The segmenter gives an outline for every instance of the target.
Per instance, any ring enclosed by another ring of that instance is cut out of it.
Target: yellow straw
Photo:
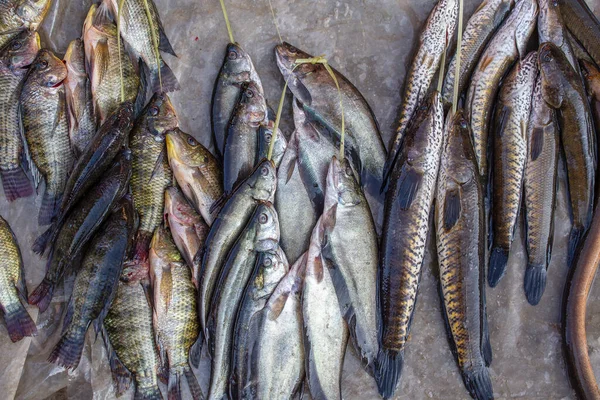
[[[439,77],[437,90],[440,94],[442,91],[445,71],[446,55],[448,45],[448,41],[447,32],[446,33],[446,37],[444,49],[442,55],[442,57],[440,67]]]
[[[120,84],[121,94],[121,102],[125,101],[124,79],[123,72],[121,50],[121,39],[120,28],[121,12],[124,4],[124,0],[120,0],[119,2],[117,14],[117,43],[119,60],[120,74],[120,80],[121,86]]]
[[[457,106],[458,102],[459,88],[459,78],[461,57],[462,39],[463,12],[463,0],[459,0],[458,30],[457,47],[456,57],[455,74],[455,78],[453,96],[452,108],[453,114],[456,114]]]
[[[272,16],[273,22],[275,26],[277,34],[279,38],[280,43],[283,43],[282,37],[277,23],[275,13],[272,4],[271,0],[268,0],[269,5]]]
[[[230,43],[235,43],[233,35],[228,16],[224,2],[224,0],[219,0],[221,5],[222,10],[226,25],[229,37]]]

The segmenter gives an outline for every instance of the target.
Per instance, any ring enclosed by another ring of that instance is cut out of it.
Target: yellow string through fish
[[[442,91],[444,78],[446,59],[446,55],[448,47],[448,35],[446,30],[446,37],[445,44],[440,64],[440,69],[438,79],[438,83],[437,90],[440,94]]]
[[[462,36],[463,14],[463,0],[459,0],[458,30],[457,47],[456,57],[455,74],[455,81],[454,86],[452,106],[452,110],[453,114],[456,114],[458,101],[458,87],[459,89],[458,79],[460,71],[460,67],[462,44]]]
[[[230,43],[235,43],[233,35],[228,16],[224,2],[224,0],[219,0],[220,2],[228,33]]]
[[[124,4],[124,0],[120,0],[118,5],[117,16],[117,23],[116,21],[117,29],[117,42],[119,62],[120,76],[120,82],[121,102],[125,101],[124,79],[123,72],[121,50],[121,39],[120,30],[121,12]]]
[[[276,19],[274,8],[273,8],[271,0],[268,0],[269,5],[272,16],[273,21],[280,43],[283,43],[283,41]]]

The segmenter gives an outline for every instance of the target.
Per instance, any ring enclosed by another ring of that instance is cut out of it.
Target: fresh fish
[[[0,48],[4,47],[7,43],[26,30],[33,32],[37,29],[43,20],[52,3],[52,0],[3,0],[0,4]]]
[[[192,282],[191,270],[184,262],[169,232],[161,225],[156,229],[152,241],[149,259],[150,263],[150,279],[153,295],[154,317],[154,327],[160,356],[168,374],[168,399],[181,399],[181,392],[180,381],[182,376],[186,377],[193,399],[204,399],[202,391],[190,367],[190,360],[197,368],[200,357],[200,346],[192,347],[198,338],[199,330],[196,301],[197,297],[196,289]]]
[[[391,176],[386,195],[384,214],[384,222],[380,252],[379,280],[380,284],[379,304],[380,310],[380,351],[376,365],[375,375],[381,395],[386,399],[392,396],[401,373],[403,362],[403,354],[408,338],[417,295],[418,285],[429,229],[429,219],[432,208],[443,137],[443,108],[440,94],[434,91],[418,109],[413,119],[408,125],[402,148]]]
[[[42,282],[29,296],[29,303],[38,306],[41,312],[46,310],[52,300],[54,289],[64,275],[75,265],[75,272],[79,269],[75,263],[85,246],[109,214],[115,203],[124,196],[127,190],[131,173],[131,152],[127,150],[122,152],[113,166],[105,173],[105,177],[97,183],[79,203],[73,208],[72,212],[68,215],[56,237],[56,241],[52,245],[46,267],[46,274]]]
[[[590,9],[585,0],[564,0],[560,2],[559,9],[562,15],[567,28],[583,46],[593,59],[596,64],[600,66],[600,43],[598,39],[600,36],[600,23],[595,15]]]
[[[441,292],[443,301],[443,312],[447,330],[465,386],[474,399],[482,400],[493,399],[492,383],[487,368],[492,360],[492,350],[490,346],[485,301],[485,198],[472,142],[469,124],[463,111],[459,109],[455,115],[449,114],[445,128],[445,143],[443,147],[436,192],[435,221]]]
[[[23,304],[27,298],[27,288],[25,283],[22,256],[16,238],[9,225],[1,216],[0,219],[0,309],[4,317],[5,324],[12,342],[16,342],[27,336],[35,336],[38,332],[35,324],[28,313]]]
[[[245,228],[231,249],[221,271],[212,299],[210,315],[207,321],[207,328],[212,360],[209,400],[215,400],[227,397],[231,367],[231,354],[230,350],[233,343],[234,328],[236,319],[236,311],[242,299],[244,290],[251,276],[256,263],[261,260],[263,264],[270,262],[270,258],[260,257],[259,252],[277,251],[279,239],[279,225],[276,211],[270,203],[264,202],[255,207],[254,212]]]
[[[459,96],[467,89],[470,78],[479,60],[487,45],[505,19],[514,3],[514,0],[483,0],[468,21],[463,33],[460,57],[460,67],[458,79],[458,90]],[[453,100],[454,87],[456,79],[455,75],[456,69],[456,54],[454,54],[448,67],[443,86],[442,94],[445,107],[449,107]]]
[[[584,78],[584,82],[586,87],[595,123],[596,133],[600,133],[600,70],[591,61],[581,60],[580,63],[582,73]]]
[[[524,180],[524,200],[526,240],[526,246],[528,261],[524,281],[524,290],[530,304],[534,305],[538,304],[546,286],[547,270],[551,260],[554,226],[554,210],[556,202],[558,157],[559,134],[555,111],[547,105],[543,98],[542,87],[542,78],[540,74],[537,79],[533,95],[531,113],[527,129],[527,157]]]
[[[248,397],[246,386],[250,380],[252,356],[252,346],[258,333],[254,329],[255,317],[266,305],[277,286],[289,270],[288,260],[279,246],[275,251],[259,253],[257,262],[246,286],[236,315],[231,358],[230,397],[234,399],[240,399]]]
[[[40,47],[39,35],[34,32],[25,31],[19,34],[0,50],[0,172],[4,193],[8,201],[13,201],[18,198],[27,197],[33,194],[33,189],[24,170],[27,166],[24,154],[24,147],[20,132],[19,99],[22,84],[26,75],[28,66],[33,62]]]
[[[388,178],[391,173],[398,158],[407,126],[417,109],[426,97],[435,74],[439,67],[442,54],[446,51],[450,41],[454,34],[456,28],[458,13],[458,0],[440,0],[434,7],[429,15],[419,39],[419,43],[412,63],[406,77],[405,92],[399,118],[399,124],[384,169],[384,181]]]
[[[563,52],[573,68],[579,72],[579,65],[572,49],[559,7],[558,0],[538,0],[539,8],[538,25],[539,43],[550,42],[554,43]]]
[[[93,102],[90,81],[87,74],[85,64],[84,45],[82,39],[75,39],[69,45],[66,53],[64,57],[64,61],[67,68],[67,77],[65,84],[67,107],[69,118],[69,133],[73,149],[76,157],[79,157],[92,139],[96,131],[96,125],[93,110]]]
[[[590,63],[595,63],[587,51],[572,34],[571,32],[567,30],[567,34],[568,40],[573,51],[575,58],[580,61],[584,60]]]
[[[70,144],[68,128],[68,117],[66,111],[64,81],[67,75],[67,70],[63,62],[59,59],[49,50],[41,49],[30,67],[21,92],[20,103],[22,110],[22,123],[32,160],[40,174],[39,178],[34,173],[34,180],[37,186],[42,176],[45,180],[46,186],[39,213],[38,224],[43,225],[50,224],[59,207],[67,180],[74,161],[74,157]]]
[[[213,204],[223,196],[222,180],[222,172],[219,164],[215,157],[201,144],[191,136],[177,128],[167,133],[166,144],[169,162],[175,178],[185,196],[201,215],[206,223],[210,226],[218,214],[219,207],[212,208]]]
[[[273,135],[273,131],[275,122],[275,116],[272,110],[268,109],[268,117],[266,121],[259,126],[258,135],[258,150],[255,165],[265,158],[267,158],[269,149]],[[280,165],[287,146],[287,141],[284,135],[278,127],[275,142],[273,149],[272,159],[277,169]]]
[[[517,0],[516,4],[504,23],[491,40],[483,53],[471,78],[465,104],[467,116],[470,121],[473,135],[473,141],[478,162],[480,174],[487,182],[488,172],[488,139],[489,125],[496,96],[502,78],[517,58],[524,58],[526,54],[526,47],[530,37],[534,30],[536,25],[538,10],[537,2],[533,0]]]
[[[218,216],[213,222],[203,249],[199,255],[202,259],[200,271],[201,275],[199,290],[199,307],[202,332],[206,331],[206,322],[213,292],[223,265],[226,261],[228,255],[236,240],[250,219],[258,201],[273,202],[276,186],[276,169],[271,161],[265,160],[258,165],[250,176],[238,186],[225,203]]]
[[[136,221],[135,211],[130,199],[124,199],[101,227],[90,242],[81,264],[81,268],[76,277],[72,294],[68,303],[63,325],[63,333],[61,338],[54,348],[48,360],[69,369],[75,369],[79,364],[84,346],[86,333],[90,325],[93,321],[98,331],[115,295],[124,260],[132,242]]]
[[[161,223],[164,207],[164,191],[172,182],[172,173],[167,159],[165,141],[166,133],[178,126],[178,119],[169,97],[163,93],[156,93],[137,119],[131,132],[129,145],[132,152],[132,166],[131,191],[136,209],[140,217],[140,224],[136,238],[133,256],[133,262],[146,263],[148,256],[148,249],[154,231]]]
[[[252,82],[263,94],[262,84],[249,55],[238,43],[228,43],[224,60],[214,85],[212,98],[211,111],[211,124],[213,136],[215,143],[215,149],[220,158],[223,155],[225,140],[229,123],[234,110],[242,91],[242,84]]]
[[[258,152],[258,132],[259,124],[267,119],[267,107],[264,97],[252,82],[242,84],[242,91],[238,102],[233,112],[228,128],[224,145],[223,162],[223,184],[225,193],[231,193],[236,184],[244,180],[253,170]]]
[[[87,71],[89,75],[91,91],[93,100],[93,109],[97,126],[102,125],[107,118],[116,109],[123,100],[132,102],[136,101],[140,81],[134,70],[134,66],[125,51],[122,42],[120,50],[117,41],[117,27],[108,17],[105,6],[98,7],[93,3],[86,17],[83,28],[83,37],[86,59]],[[121,98],[121,91],[123,87],[124,99]],[[136,112],[141,108],[136,106]]]
[[[532,52],[515,65],[504,80],[497,100],[495,118],[495,130],[493,140],[493,158],[494,168],[492,172],[493,187],[492,192],[491,219],[491,250],[489,262],[488,281],[491,287],[495,287],[505,272],[522,202],[524,172],[527,159],[527,128],[531,110],[533,90],[538,73],[536,52]]]
[[[545,43],[540,46],[538,60],[542,78],[542,94],[545,102],[553,109],[557,110],[562,145],[565,155],[570,202],[571,216],[573,224],[569,240],[568,255],[568,264],[572,261],[579,242],[589,227],[592,218],[596,163],[596,142],[591,114],[582,81],[570,64],[560,49],[551,43]]]

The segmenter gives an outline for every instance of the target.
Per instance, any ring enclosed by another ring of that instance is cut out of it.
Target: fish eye
[[[158,115],[160,110],[159,109],[157,106],[152,106],[149,110],[149,114],[152,116],[156,116]]]
[[[234,50],[230,50],[227,57],[228,57],[229,60],[234,60],[236,59],[238,55],[237,54]]]
[[[459,121],[460,125],[460,126],[462,129],[466,129],[468,125],[466,120],[464,118]]]
[[[38,65],[41,66],[39,67],[43,69],[47,67],[48,67],[48,61],[45,60],[41,60]]]
[[[22,42],[20,41],[17,41],[13,42],[13,43],[11,47],[12,50],[19,50],[22,46]]]
[[[189,136],[188,135],[187,142],[190,146],[194,146],[198,145],[198,143],[193,137]]]
[[[260,170],[260,174],[263,176],[267,176],[269,172],[268,168],[265,166],[263,166]]]
[[[354,175],[353,174],[352,168],[348,165],[346,165],[345,171],[346,175],[350,176]]]
[[[267,133],[265,136],[266,141],[269,143],[270,143],[272,138],[272,134],[271,133]]]
[[[250,98],[254,97],[254,92],[252,90],[248,90],[246,91],[246,95],[249,99]]]
[[[271,258],[265,258],[263,262],[263,265],[267,267],[270,267],[273,263]]]
[[[289,51],[292,53],[294,53],[294,54],[298,52],[298,49],[295,47],[290,45],[289,47]]]
[[[259,219],[258,219],[260,224],[266,224],[268,221],[268,217],[265,213],[261,213],[263,214],[260,214]]]

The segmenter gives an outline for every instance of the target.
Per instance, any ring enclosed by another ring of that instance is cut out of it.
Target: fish
[[[73,269],[78,272],[80,263],[75,263],[86,245],[108,216],[114,205],[126,194],[131,174],[131,153],[127,149],[118,156],[113,166],[105,173],[105,177],[97,183],[75,207],[65,220],[52,245],[46,265],[46,274],[43,280],[28,298],[29,304],[37,305],[41,313],[47,309],[52,299],[54,290],[64,275]]]
[[[27,298],[27,289],[24,277],[24,271],[23,262],[20,249],[16,238],[10,226],[6,220],[0,217],[0,309],[3,315],[6,328],[10,338],[13,343],[19,341],[25,337],[37,335],[37,328],[35,323],[27,311],[24,305]]]
[[[267,158],[273,135],[273,130],[275,127],[275,116],[273,111],[268,107],[267,119],[259,126],[258,133],[258,149],[257,156],[255,160],[255,164],[259,163],[262,159]],[[287,146],[287,141],[285,136],[279,128],[277,128],[275,143],[273,149],[272,159],[274,162],[277,169],[279,167]]]
[[[223,196],[222,170],[216,158],[200,143],[192,136],[176,128],[166,134],[166,144],[169,162],[175,178],[184,195],[201,215],[206,223],[211,226],[218,213],[219,207],[213,209],[213,205]]]
[[[32,64],[40,48],[40,39],[38,33],[26,31],[18,35],[0,49],[0,175],[6,199],[11,202],[19,198],[31,196],[35,192],[26,174],[27,164],[24,145],[21,135],[19,107],[19,100],[22,84],[28,71],[27,67]]]
[[[121,20],[120,29],[121,36],[127,44],[129,52],[134,59],[142,61],[141,74],[146,75],[144,79],[153,93],[158,92],[171,92],[181,89],[173,72],[160,55],[161,51],[177,57],[171,45],[163,27],[156,5],[153,0],[138,0],[123,2],[116,0],[104,0],[111,11],[115,22],[119,15],[119,4],[123,5],[120,15]],[[146,2],[148,6],[148,13],[145,6]],[[156,46],[154,39],[156,37]]]
[[[242,91],[229,123],[224,145],[223,160],[223,184],[225,193],[231,193],[236,184],[245,179],[253,171],[258,152],[258,130],[260,123],[267,119],[267,107],[264,97],[253,83],[244,83],[242,87]]]
[[[117,206],[115,210],[102,225],[90,242],[82,261],[80,270],[76,277],[72,294],[67,305],[61,338],[52,351],[48,360],[68,369],[75,369],[79,364],[84,346],[86,334],[90,325],[94,323],[98,332],[115,296],[125,257],[132,243],[136,221],[135,211],[130,199],[123,199]]]
[[[129,262],[146,264],[148,257],[148,248],[154,232],[161,222],[164,208],[164,190],[172,184],[173,175],[166,154],[165,138],[167,132],[178,127],[177,115],[169,98],[165,93],[155,93],[135,122],[128,141],[132,152],[132,166],[131,191],[136,209],[140,217],[140,223],[135,242],[132,258]]]
[[[600,23],[595,15],[590,9],[584,0],[564,0],[560,2],[559,10],[563,17],[564,22],[566,26],[576,39],[580,42],[590,55],[596,64],[600,66],[600,44],[597,39],[600,35]]]
[[[591,57],[588,53],[578,41],[572,34],[571,32],[567,30],[567,34],[568,40],[573,51],[575,58],[581,62],[582,59],[590,63],[595,63]]]
[[[209,400],[223,399],[228,394],[231,365],[231,354],[230,350],[233,343],[234,328],[236,319],[236,311],[242,299],[243,292],[252,274],[253,269],[258,268],[258,261],[265,263],[270,262],[270,258],[258,257],[260,252],[276,251],[279,240],[279,227],[276,209],[268,201],[256,205],[249,221],[233,246],[219,275],[218,283],[213,294],[210,312],[207,322],[207,327],[212,363],[209,396]]]
[[[600,133],[600,71],[592,62],[585,60],[580,60],[581,71],[584,79],[585,86],[587,90],[588,98],[590,100],[590,104],[597,134]]]
[[[93,101],[90,82],[86,70],[85,62],[84,45],[82,40],[78,38],[70,42],[63,60],[67,68],[67,77],[65,81],[65,85],[67,108],[69,119],[69,135],[76,159],[80,156],[92,139],[96,131],[96,124],[93,107]]]
[[[453,101],[453,94],[455,87],[455,80],[458,79],[458,92],[460,96],[468,87],[469,80],[481,56],[490,40],[495,34],[505,19],[514,4],[514,0],[483,0],[469,19],[464,30],[461,43],[460,66],[458,77],[456,79],[456,51],[453,56],[447,69],[447,73],[444,79],[442,94],[444,104],[447,109]]]
[[[494,288],[505,273],[511,246],[518,223],[519,212],[522,204],[523,183],[527,156],[527,132],[532,103],[533,92],[538,73],[537,62],[537,52],[532,52],[514,66],[504,80],[498,96],[494,121],[495,129],[493,136],[493,156],[491,221],[490,225],[491,245],[488,274],[488,281],[490,286]]]
[[[372,205],[379,202],[381,195],[380,191],[382,179],[381,174],[386,156],[386,151],[381,136],[380,130],[374,114],[366,100],[354,85],[338,71],[331,67],[340,87],[340,93],[331,76],[323,64],[302,64],[296,67],[297,60],[311,58],[311,55],[285,42],[275,47],[277,64],[293,95],[302,105],[310,120],[317,120],[334,134],[338,140],[341,136],[341,118],[340,99],[341,95],[345,119],[345,134],[346,144],[353,155],[353,163],[360,165],[359,173],[361,184],[369,196]]]
[[[474,143],[480,174],[487,182],[488,174],[488,140],[490,119],[493,113],[493,108],[501,79],[517,59],[523,59],[526,55],[526,46],[536,26],[538,11],[537,1],[533,0],[517,0],[515,6],[498,31],[490,41],[482,55],[472,75],[465,103],[465,109],[471,125]]]
[[[493,390],[488,368],[492,360],[492,350],[490,344],[485,302],[485,199],[468,121],[463,110],[459,109],[455,114],[449,113],[445,126],[445,142],[443,146],[435,199],[435,226],[440,279],[440,290],[443,306],[443,314],[451,345],[466,388],[474,399],[493,399]]]
[[[260,252],[252,273],[243,293],[235,318],[231,359],[231,371],[229,391],[231,399],[241,399],[251,396],[246,388],[250,380],[253,345],[258,332],[254,331],[255,316],[264,309],[271,296],[280,282],[289,271],[289,262],[279,246],[275,251],[267,252]]]
[[[197,367],[200,357],[199,350],[200,346],[193,347],[199,333],[199,327],[196,303],[197,299],[196,288],[192,282],[191,268],[185,263],[171,236],[170,232],[162,225],[156,228],[150,248],[150,280],[153,296],[154,313],[153,318],[157,344],[162,362],[168,372],[168,399],[182,399],[180,383],[181,377],[185,375],[193,399],[204,399],[202,391],[190,367],[190,362]]]
[[[203,246],[209,231],[209,227],[202,218],[187,201],[181,192],[177,187],[172,186],[165,190],[165,200],[164,219],[169,228],[175,243],[187,265],[192,269],[192,279],[197,288],[200,272],[200,266],[196,256]]]
[[[91,92],[93,101],[93,112],[97,126],[101,126],[108,117],[122,102],[129,101],[136,104],[136,115],[143,105],[144,95],[137,95],[140,87],[140,80],[135,72],[134,66],[125,51],[122,41],[120,48],[118,45],[116,25],[108,17],[105,6],[98,7],[96,4],[92,4],[85,20],[83,28],[83,38],[86,61],[86,69],[89,75]]]
[[[531,112],[527,129],[527,158],[524,179],[524,197],[526,249],[528,258],[524,281],[524,289],[528,302],[533,305],[538,304],[545,290],[547,277],[547,270],[551,260],[552,252],[554,225],[554,212],[556,204],[559,139],[559,133],[556,112],[544,102],[542,90],[542,76],[538,75],[533,94]]]
[[[7,0],[0,3],[0,48],[4,47],[6,44],[25,31],[35,32],[43,20],[49,9],[52,2],[51,0]]]
[[[251,175],[237,187],[235,191],[227,198],[220,212],[212,225],[202,250],[197,256],[201,261],[201,276],[199,290],[199,313],[202,332],[206,332],[206,323],[211,305],[211,300],[222,268],[227,259],[229,253],[244,228],[250,220],[258,202],[264,201],[272,202],[275,194],[277,174],[272,161],[263,160],[255,169]]]
[[[216,79],[213,89],[211,104],[211,126],[216,153],[220,159],[224,152],[224,147],[228,126],[235,107],[242,92],[242,84],[251,82],[263,93],[261,80],[256,71],[250,56],[238,43],[229,43],[226,48],[224,60]]]
[[[384,222],[380,246],[379,269],[380,350],[375,366],[375,376],[380,393],[385,399],[392,396],[402,371],[404,351],[407,343],[416,302],[418,286],[429,230],[429,221],[433,203],[443,138],[443,108],[440,92],[432,92],[420,106],[407,128],[402,149],[390,178],[390,183],[387,190],[384,212]]]
[[[440,0],[433,8],[429,15],[419,38],[417,49],[406,78],[403,100],[400,111],[398,127],[383,170],[384,182],[390,176],[400,152],[407,126],[417,109],[426,97],[435,74],[439,67],[442,55],[447,49],[456,29],[458,13],[458,0]]]
[[[539,43],[551,42],[561,49],[569,61],[572,67],[579,71],[579,66],[570,42],[567,29],[564,24],[560,9],[559,3],[555,0],[538,0],[539,11],[538,20]]]
[[[562,51],[552,43],[543,43],[540,47],[538,58],[542,79],[542,94],[545,102],[553,109],[557,110],[562,147],[565,155],[567,174],[567,183],[569,190],[570,217],[573,224],[570,235],[568,249],[568,260],[569,266],[574,258],[576,250],[581,239],[590,226],[594,204],[593,199],[595,187],[596,169],[596,141],[591,113],[582,80],[568,62]]]
[[[46,225],[50,224],[59,207],[67,180],[74,163],[74,155],[71,148],[68,129],[68,118],[66,110],[64,81],[67,75],[66,65],[49,50],[43,49],[38,52],[34,61],[29,68],[20,96],[20,101],[23,129],[31,156],[31,160],[36,166],[31,165],[31,171],[40,171],[33,174],[36,188],[43,176],[46,184],[38,219],[39,225]]]

